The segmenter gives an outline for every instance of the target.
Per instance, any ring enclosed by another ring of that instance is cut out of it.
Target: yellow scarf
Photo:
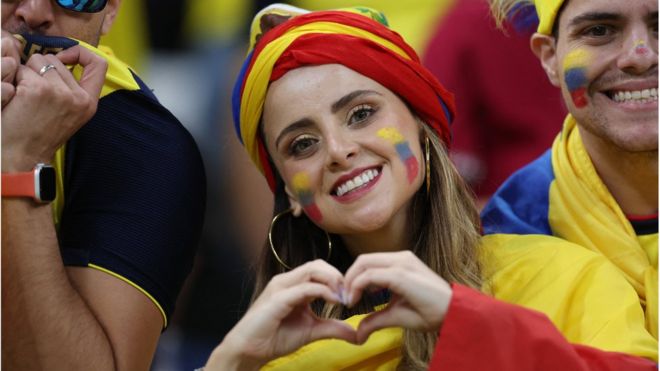
[[[630,223],[598,175],[583,144],[574,119],[570,114],[565,121],[562,133],[556,139],[552,148],[552,161],[555,179],[550,188],[549,221],[555,235],[602,254],[616,266],[635,289],[645,310],[647,330],[657,339],[658,335],[658,282],[657,267],[650,262]],[[657,242],[655,246],[657,256]]]
[[[261,370],[279,370],[283,371],[294,370],[310,370],[318,371],[333,370],[368,371],[392,371],[396,369],[401,359],[400,351],[403,332],[401,328],[388,328],[374,332],[364,344],[357,346],[341,340],[330,339],[317,341],[304,346],[291,354],[274,360],[267,364]],[[355,328],[368,315],[356,315],[344,321]]]
[[[482,291],[500,300],[543,312],[563,334],[569,342],[590,346],[609,351],[622,352],[657,360],[658,342],[644,327],[644,314],[641,310],[637,294],[613,266],[602,256],[555,237],[543,235],[528,235],[496,234],[483,237],[480,251],[484,272],[484,284]],[[378,371],[395,370],[401,360],[402,328],[388,328],[373,333],[365,344],[358,346],[339,340],[321,340],[306,345],[294,352],[270,362],[261,370],[343,370]],[[346,320],[354,329],[367,315],[358,315]],[[464,334],[469,337],[479,334]]]

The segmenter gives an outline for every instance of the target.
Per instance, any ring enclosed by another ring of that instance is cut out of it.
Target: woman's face
[[[296,216],[303,211],[319,226],[329,232],[343,235],[375,232],[389,228],[405,228],[407,207],[424,180],[424,167],[420,142],[420,127],[404,102],[382,85],[341,65],[334,64],[300,68],[289,72],[269,87],[263,113],[263,128],[267,150],[286,184],[286,189]]]

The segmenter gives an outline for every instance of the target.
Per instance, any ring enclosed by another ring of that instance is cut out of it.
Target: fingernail
[[[343,286],[343,284],[339,284],[339,289],[338,294],[340,298],[340,302],[345,305],[345,290]]]
[[[345,306],[346,305],[349,306],[352,302],[352,294],[345,294],[346,302]]]

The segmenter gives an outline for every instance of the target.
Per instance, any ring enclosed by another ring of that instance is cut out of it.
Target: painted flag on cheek
[[[410,148],[409,144],[396,128],[391,127],[380,129],[377,133],[378,136],[392,143],[395,147],[398,155],[406,167],[408,183],[412,183],[417,176],[419,171],[419,162],[412,152]]]
[[[309,218],[316,222],[322,221],[322,214],[315,202],[313,193],[310,187],[309,177],[307,173],[301,172],[294,175],[293,182],[294,191],[297,195],[302,206]]]
[[[588,53],[580,48],[569,53],[564,60],[564,79],[574,104],[578,108],[584,108],[587,104],[587,88],[588,80],[586,72],[586,68],[588,60]]]

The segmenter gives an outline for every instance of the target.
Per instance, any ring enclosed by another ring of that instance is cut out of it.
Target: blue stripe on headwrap
[[[450,126],[453,120],[453,118],[448,108],[443,100],[439,96],[437,97],[440,103],[446,118],[448,126]]]
[[[243,140],[241,135],[240,120],[241,96],[241,89],[249,66],[252,58],[253,50],[248,53],[239,73],[236,81],[233,88],[232,95],[232,111],[234,122],[235,130],[238,137],[243,145]]]

